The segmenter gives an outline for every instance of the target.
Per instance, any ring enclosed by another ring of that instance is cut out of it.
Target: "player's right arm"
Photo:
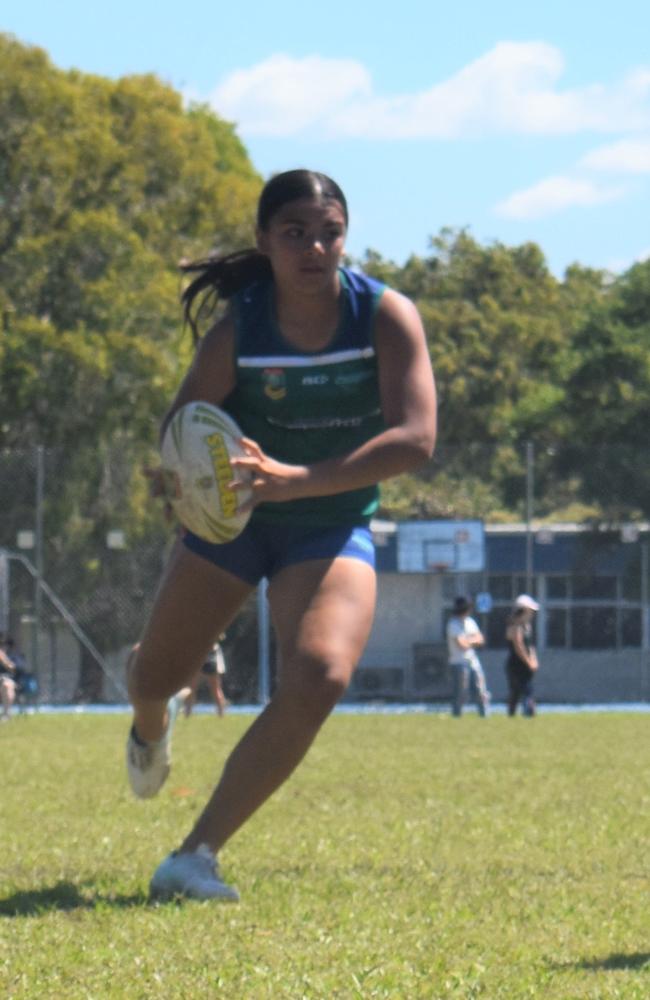
[[[162,423],[161,430],[161,439],[169,422],[177,410],[187,403],[199,400],[220,406],[235,386],[235,335],[234,322],[229,311],[211,328],[199,342],[194,358]]]
[[[184,405],[193,401],[200,400],[219,406],[235,386],[235,370],[234,353],[235,335],[234,324],[229,312],[216,322],[199,342],[192,362],[180,386],[174,399],[162,421],[160,431],[161,443],[167,427],[175,412]],[[155,497],[166,497],[166,483],[160,467],[151,468],[147,467],[143,471],[149,482],[150,496]],[[171,507],[167,505],[168,516],[172,517]]]

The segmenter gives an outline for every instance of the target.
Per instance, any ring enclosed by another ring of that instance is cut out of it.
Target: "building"
[[[352,688],[351,697],[391,697],[406,700],[445,700],[449,695],[444,629],[455,595],[481,596],[478,605],[490,609],[476,615],[488,642],[481,656],[494,700],[505,700],[505,622],[516,595],[523,592],[532,593],[542,606],[534,624],[541,665],[536,687],[540,701],[566,703],[650,701],[650,649],[648,581],[649,525],[625,525],[607,529],[574,524],[543,525],[529,531],[523,524],[481,526],[484,544],[482,569],[455,566],[451,547],[445,552],[439,529],[465,534],[468,522],[420,522],[422,561],[419,569],[404,559],[404,545],[412,545],[412,524],[373,523],[378,555],[378,605],[375,625]]]

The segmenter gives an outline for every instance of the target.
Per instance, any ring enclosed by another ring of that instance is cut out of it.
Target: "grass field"
[[[0,727],[2,861],[0,865],[0,995],[4,998],[209,998],[317,1000],[335,998],[560,998],[648,1000],[650,993],[650,718],[631,714],[540,715],[536,720],[425,715],[333,717],[296,776],[242,829],[222,854],[223,873],[241,889],[241,905],[187,902],[149,905],[146,885],[154,867],[185,832],[206,797],[228,751],[251,718],[199,716],[177,722],[174,771],[160,797],[145,803],[133,800],[122,776],[126,716],[29,716]]]

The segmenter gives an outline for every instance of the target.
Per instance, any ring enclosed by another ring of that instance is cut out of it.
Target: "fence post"
[[[35,453],[36,474],[35,493],[35,521],[34,525],[35,547],[35,566],[36,572],[34,582],[34,623],[31,646],[31,654],[33,669],[40,682],[44,682],[41,673],[40,641],[42,622],[42,582],[44,569],[43,548],[43,511],[44,489],[44,449],[42,445],[37,445]]]
[[[642,628],[641,643],[641,695],[643,700],[647,701],[649,696],[648,683],[648,660],[650,643],[648,615],[650,610],[648,606],[648,541],[641,541],[641,599],[642,615],[641,624]]]
[[[533,442],[527,440],[526,445],[526,589],[528,593],[532,593],[533,575],[533,536],[532,527],[534,496],[534,447]]]
[[[0,549],[0,631],[5,634],[8,633],[10,625],[10,597],[9,562],[6,551]]]

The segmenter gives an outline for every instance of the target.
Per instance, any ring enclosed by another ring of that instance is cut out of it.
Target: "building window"
[[[509,575],[490,575],[488,578],[488,590],[492,597],[493,601],[511,601],[513,597],[513,578]]]
[[[632,608],[623,608],[620,612],[620,622],[621,644],[624,647],[640,647],[642,643],[642,617],[640,609]]]
[[[546,614],[546,646],[549,648],[565,648],[569,645],[568,622],[568,613],[566,608],[548,608]]]
[[[572,596],[574,600],[604,600],[615,601],[617,597],[617,576],[577,576],[572,579]]]
[[[640,601],[642,597],[642,584],[638,570],[635,567],[635,571],[631,574],[628,570],[621,578],[621,596],[624,600],[633,601]]]
[[[511,607],[494,606],[489,614],[484,616],[485,624],[483,631],[487,646],[491,648],[503,648],[507,645],[505,635]]]
[[[643,641],[642,610],[640,606],[631,606],[632,600],[624,600],[623,578],[613,574],[599,576],[591,575],[574,576],[569,573],[538,575],[529,589],[532,595],[543,601],[543,613],[536,617],[534,626],[538,631],[538,643],[541,648],[586,650],[601,649],[640,648]],[[519,574],[488,574],[484,584],[494,603],[489,614],[477,616],[488,648],[503,649],[506,644],[505,635],[508,619],[517,595],[527,590],[524,577]],[[471,595],[481,589],[479,577],[463,580],[473,585],[464,591],[445,586],[444,593],[445,601],[450,604],[456,593],[465,592]],[[445,581],[455,581],[454,576],[450,575]]]
[[[529,583],[525,575],[521,575],[514,577],[515,587],[514,597],[523,593],[529,593],[531,596],[536,597],[537,583],[535,577]]]
[[[570,609],[571,625],[572,648],[579,649],[615,648],[617,644],[616,633],[616,608],[612,606],[595,607],[574,607]]]
[[[567,599],[569,592],[569,584],[567,576],[560,576],[548,575],[546,578],[546,595],[549,600],[558,600]]]

